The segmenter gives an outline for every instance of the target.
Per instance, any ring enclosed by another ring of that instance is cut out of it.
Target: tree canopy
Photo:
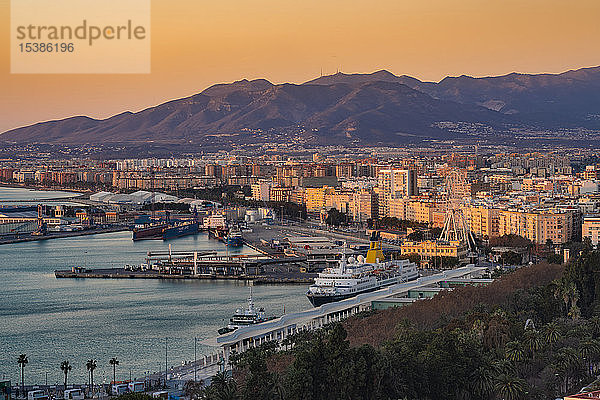
[[[304,332],[288,337],[279,344],[269,343],[233,357],[234,375],[215,378],[205,392],[206,399],[328,399],[481,399],[485,400],[548,399],[576,392],[594,379],[600,368],[600,318],[596,316],[600,302],[600,293],[595,292],[600,280],[600,252],[585,252],[578,260],[565,266],[545,264],[524,267],[501,277],[488,286],[458,288],[450,292],[444,290],[432,299],[419,301],[405,307],[361,314],[317,331]]]

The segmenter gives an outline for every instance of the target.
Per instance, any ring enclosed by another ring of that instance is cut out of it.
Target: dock
[[[129,230],[128,226],[112,226],[112,227],[66,232],[51,232],[44,235],[21,234],[17,236],[13,236],[0,238],[0,245],[7,244],[27,242],[40,241],[55,239],[74,237],[94,235],[108,233],[120,232]]]
[[[218,255],[213,252],[147,252],[146,263],[140,266],[126,266],[119,268],[91,268],[73,267],[68,270],[55,270],[55,278],[123,279],[160,279],[213,280],[217,279],[250,281],[255,284],[311,284],[317,274],[304,272],[303,266],[306,259],[299,257],[271,258],[261,254],[257,255],[238,255],[230,256]]]

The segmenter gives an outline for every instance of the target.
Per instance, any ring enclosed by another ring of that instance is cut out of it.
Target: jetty
[[[306,259],[302,257],[288,257],[275,259],[261,254],[257,255],[218,255],[213,252],[169,252],[148,252],[144,264],[137,266],[128,265],[118,268],[93,268],[73,267],[67,270],[55,270],[55,278],[131,279],[184,279],[188,280],[201,279],[214,279],[251,281],[256,284],[283,284],[287,283],[296,284],[307,284],[312,283],[316,274],[305,272],[304,264]]]

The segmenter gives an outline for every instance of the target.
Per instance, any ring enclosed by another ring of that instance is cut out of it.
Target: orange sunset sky
[[[275,83],[288,82],[300,83],[318,76],[321,70],[327,74],[335,73],[338,68],[347,73],[364,72],[386,69],[398,75],[405,74],[425,80],[439,80],[448,75],[466,74],[475,76],[496,75],[514,72],[558,72],[588,66],[600,65],[600,0],[273,0],[152,0],[152,73],[144,75],[28,75],[10,74],[10,1],[0,0],[0,50],[3,58],[0,68],[0,131],[40,121],[78,115],[104,117],[127,110],[135,111],[171,99],[196,93],[214,83],[244,79],[265,78]]]

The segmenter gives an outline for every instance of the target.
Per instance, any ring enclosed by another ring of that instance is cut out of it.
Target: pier
[[[100,228],[76,231],[68,232],[51,232],[44,235],[18,234],[0,238],[0,245],[7,244],[27,242],[40,241],[54,239],[64,238],[93,235],[107,233],[120,232],[129,230],[128,226],[118,225],[105,228]]]
[[[302,272],[303,266],[306,259],[301,257],[290,257],[274,259],[263,255],[238,255],[230,256],[218,255],[213,252],[147,252],[146,263],[139,266],[126,266],[119,268],[91,268],[73,267],[68,270],[55,270],[55,278],[131,279],[217,279],[250,281],[256,284],[311,284],[316,274]]]

